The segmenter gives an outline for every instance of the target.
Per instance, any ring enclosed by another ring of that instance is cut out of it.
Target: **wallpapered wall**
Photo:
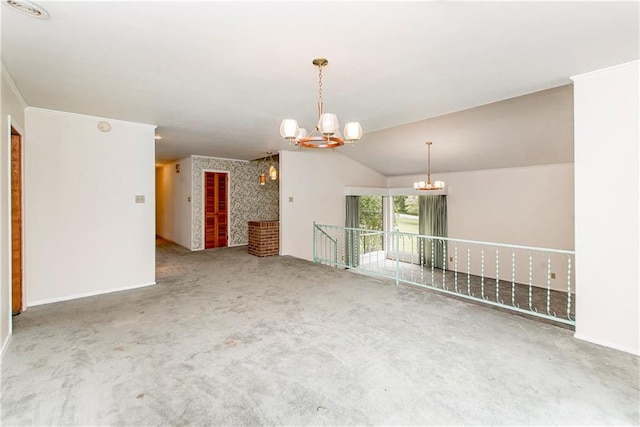
[[[192,205],[192,250],[204,249],[203,232],[203,192],[204,170],[229,172],[229,209],[230,231],[229,246],[248,244],[248,221],[273,220],[279,220],[279,175],[277,181],[271,181],[267,176],[267,183],[264,187],[258,184],[259,174],[268,172],[269,162],[257,161],[250,162],[199,156],[192,156],[192,172],[193,182]],[[273,164],[279,170],[278,158],[274,157]]]

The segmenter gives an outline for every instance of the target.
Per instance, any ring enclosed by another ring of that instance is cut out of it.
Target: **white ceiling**
[[[43,1],[39,4],[51,14],[50,20],[38,20],[17,13],[2,2],[2,60],[30,106],[158,125],[157,159],[161,161],[193,154],[240,159],[262,158],[266,152],[291,148],[279,136],[280,119],[293,117],[309,129],[316,120],[317,70],[311,64],[313,57],[324,56],[330,61],[323,73],[325,110],[338,114],[341,122],[360,120],[366,133],[357,146],[338,150],[390,176],[424,171],[425,141],[433,137],[416,133],[399,147],[392,132],[382,130],[570,83],[571,76],[639,59],[639,2],[267,2],[69,2]],[[467,132],[450,147],[443,143],[434,145],[434,159],[439,148],[454,163],[433,163],[435,171],[515,166],[566,161],[573,148],[552,159],[554,141],[540,141],[526,156],[505,148],[485,162],[471,147],[486,146],[492,134]]]

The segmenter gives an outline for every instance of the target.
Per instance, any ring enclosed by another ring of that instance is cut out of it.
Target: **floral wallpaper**
[[[279,180],[273,181],[267,176],[267,183],[263,186],[259,185],[259,177],[261,173],[268,174],[270,162],[261,160],[249,162],[200,156],[192,156],[192,180],[193,184],[192,193],[192,250],[204,249],[203,230],[203,194],[204,170],[229,172],[229,215],[230,227],[229,246],[248,244],[248,221],[279,220]],[[279,170],[278,156],[274,156],[272,164]]]

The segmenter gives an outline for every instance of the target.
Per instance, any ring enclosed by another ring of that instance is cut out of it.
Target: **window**
[[[418,200],[418,196],[414,195],[408,196],[393,196],[393,229],[405,233],[419,234]],[[412,255],[419,255],[419,250],[418,239],[403,235],[398,240],[399,246],[399,250],[402,260],[413,259]]]
[[[359,197],[359,213],[360,223],[359,227],[367,231],[360,234],[360,254],[366,254],[372,252],[383,251],[383,233],[375,233],[383,230],[383,196],[373,196],[365,195]]]
[[[393,196],[394,220],[393,226],[395,230],[402,232],[413,233],[418,234],[419,230],[418,225],[418,196]]]
[[[382,196],[360,196],[359,202],[360,204],[359,208],[360,214],[360,228],[368,230],[382,230]]]

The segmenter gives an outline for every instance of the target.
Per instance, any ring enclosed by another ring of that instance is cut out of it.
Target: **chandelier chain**
[[[323,102],[322,95],[322,66],[320,65],[318,66],[319,70],[319,102],[321,103]]]
[[[430,144],[426,144],[428,145],[428,159],[427,176],[427,182],[430,183]]]

